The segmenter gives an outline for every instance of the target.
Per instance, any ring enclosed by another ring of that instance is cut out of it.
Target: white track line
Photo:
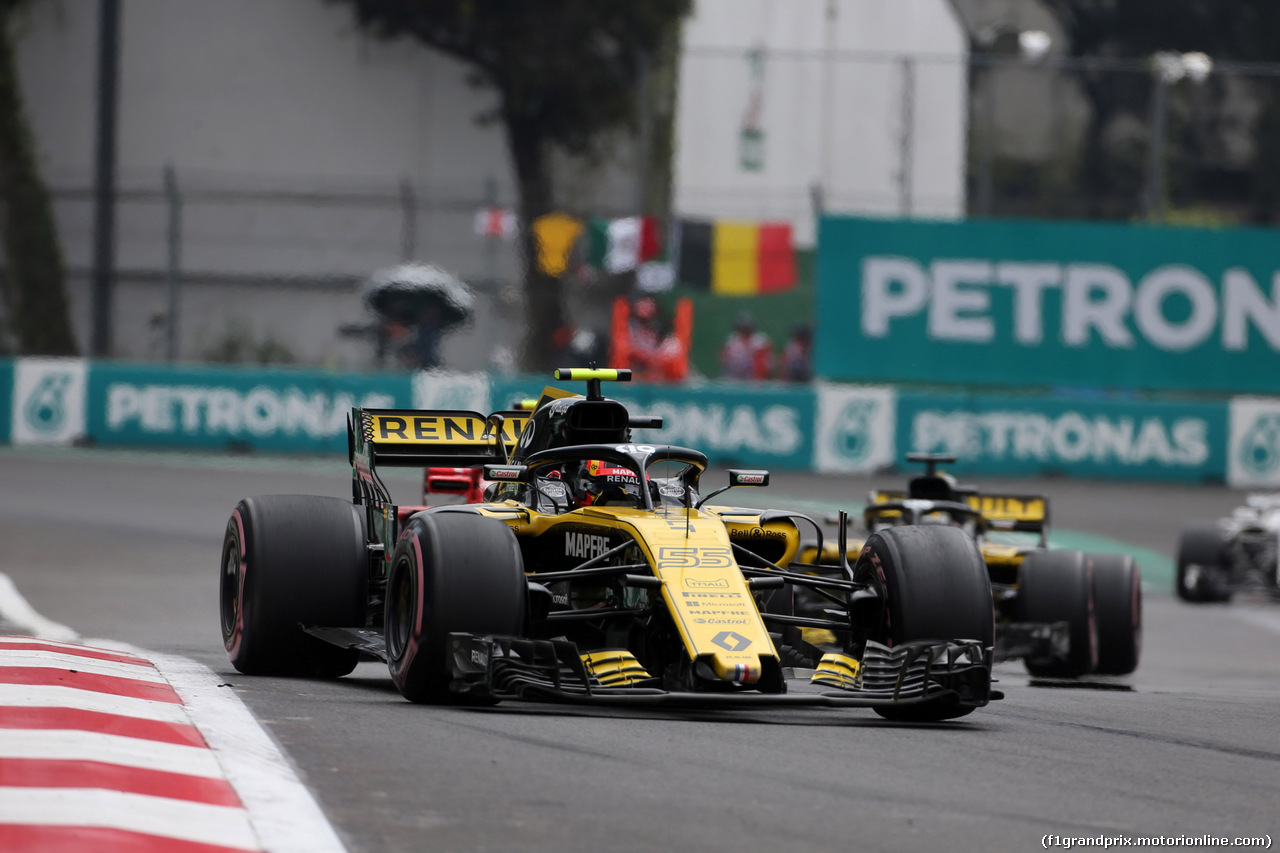
[[[28,825],[101,827],[166,837],[204,844],[259,851],[259,841],[246,814],[242,809],[101,789],[51,788],[8,788],[0,799],[0,823]]]
[[[1275,633],[1280,633],[1280,613],[1268,611],[1247,609],[1237,609],[1232,612],[1237,619],[1265,629]]]
[[[300,781],[285,756],[236,695],[211,670],[194,661],[176,656],[147,654],[188,707],[192,721],[203,735],[222,765],[227,779],[237,791],[249,812],[252,823],[264,847],[272,853],[345,853],[345,848],[309,791]]]
[[[23,627],[24,632],[38,638],[56,641],[73,642],[80,640],[80,635],[71,628],[47,619],[34,610],[19,592],[7,574],[0,573],[0,620],[8,621]]]

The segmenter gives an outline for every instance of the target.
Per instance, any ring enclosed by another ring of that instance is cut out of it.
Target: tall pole
[[[91,289],[92,337],[91,354],[97,358],[109,355],[112,348],[111,328],[114,269],[114,206],[115,202],[116,124],[118,85],[120,10],[119,0],[100,0],[96,141],[95,148],[93,267]]]
[[[164,166],[163,176],[168,215],[167,241],[168,245],[168,259],[166,271],[166,294],[167,298],[166,321],[166,357],[171,364],[177,357],[179,338],[179,305],[180,299],[179,290],[181,271],[181,197],[178,189],[175,172],[171,164]]]
[[[1147,196],[1145,205],[1147,217],[1153,220],[1164,218],[1165,206],[1165,152],[1167,131],[1168,95],[1168,82],[1162,70],[1156,69],[1153,78],[1150,141],[1148,149],[1148,173]]]
[[[401,250],[401,260],[405,263],[412,261],[416,250],[417,210],[415,193],[410,179],[406,176],[401,179],[400,186],[400,196],[402,219]]]
[[[901,61],[900,120],[899,159],[899,171],[897,177],[900,213],[904,217],[909,217],[913,214],[912,181],[914,150],[914,133],[915,67],[914,60],[909,57],[903,57]]]
[[[824,42],[822,57],[822,85],[821,98],[822,102],[819,174],[817,183],[820,206],[825,207],[833,195],[834,150],[835,80],[835,53],[838,42],[838,11],[837,0],[827,0],[825,11]]]

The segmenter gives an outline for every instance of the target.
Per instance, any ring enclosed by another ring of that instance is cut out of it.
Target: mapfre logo
[[[590,534],[568,532],[566,536],[566,543],[565,554],[569,556],[591,558],[599,556],[609,550],[609,539],[605,536]]]

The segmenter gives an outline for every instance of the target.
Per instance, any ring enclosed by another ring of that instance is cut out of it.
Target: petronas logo
[[[49,434],[57,433],[66,422],[66,393],[73,377],[68,373],[50,373],[45,375],[27,399],[23,412],[27,423],[35,432]]]
[[[833,448],[838,455],[855,462],[864,461],[872,451],[873,437],[872,423],[877,407],[876,402],[869,400],[855,400],[846,405],[837,420],[832,436]]]
[[[1239,448],[1239,461],[1243,468],[1259,477],[1271,474],[1280,466],[1280,413],[1261,415],[1242,437]]]

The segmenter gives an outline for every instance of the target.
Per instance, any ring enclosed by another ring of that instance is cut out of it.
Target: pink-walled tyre
[[[1082,552],[1073,550],[1035,551],[1028,554],[1019,568],[1017,608],[1020,622],[1048,624],[1064,622],[1068,625],[1069,645],[1065,654],[1048,653],[1025,659],[1024,664],[1031,675],[1041,677],[1075,678],[1095,672],[1098,661],[1097,625],[1094,606],[1092,566]]]
[[[222,552],[220,584],[220,617],[224,645],[234,667],[245,674],[336,677],[349,673],[358,662],[359,652],[326,643],[304,632],[304,626],[365,627],[368,569],[363,513],[348,500],[304,495],[270,495],[247,498],[238,503],[226,527]]]
[[[928,525],[911,525],[886,529],[870,535],[855,565],[855,577],[872,581],[885,594],[885,605],[869,638],[891,647],[905,642],[921,640],[977,640],[987,649],[994,643],[994,610],[989,578],[983,558],[973,538],[959,528]],[[877,714],[889,720],[908,722],[931,722],[969,715],[975,708],[961,704],[957,696],[949,696],[912,705],[874,707]]]
[[[1096,672],[1100,674],[1119,675],[1132,673],[1137,667],[1140,659],[1142,634],[1142,602],[1140,572],[1132,557],[1124,554],[1094,554],[1089,557],[1093,564],[1095,611],[1098,636],[1098,660]]]
[[[513,531],[501,522],[469,512],[423,512],[410,519],[394,549],[386,596],[385,635],[389,669],[394,683],[404,697],[418,703],[448,703],[458,698],[450,690],[447,638],[452,631],[484,635],[522,636],[526,619],[527,586],[521,552]]]

